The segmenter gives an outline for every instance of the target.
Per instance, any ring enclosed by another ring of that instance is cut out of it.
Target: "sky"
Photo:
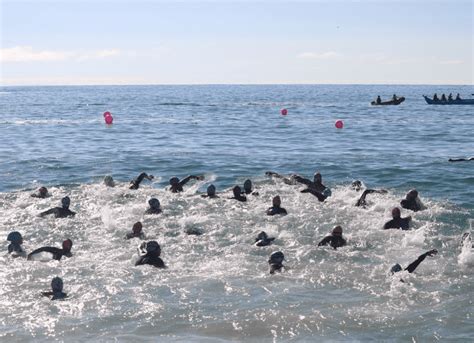
[[[472,85],[474,80],[473,1],[469,0],[327,1],[233,1],[87,0],[56,0],[44,1],[0,0],[0,85],[188,84],[457,84]]]

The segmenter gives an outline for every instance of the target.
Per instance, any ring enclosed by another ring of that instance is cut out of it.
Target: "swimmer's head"
[[[169,184],[172,186],[177,186],[179,183],[179,179],[176,177],[172,177],[171,179],[170,177]]]
[[[362,182],[359,180],[356,180],[352,181],[351,185],[352,189],[357,190],[355,191],[359,191],[362,187]]]
[[[63,250],[70,251],[72,247],[73,243],[72,241],[73,240],[67,239],[63,241],[62,246]]]
[[[320,173],[318,172],[317,171],[314,175],[313,179],[314,181],[314,183],[321,183],[322,181],[322,177]]]
[[[343,231],[341,226],[337,226],[335,227],[334,227],[332,231],[332,235],[337,236],[342,236],[342,233]]]
[[[148,241],[146,245],[146,249],[147,253],[154,253],[158,255],[158,257],[161,253],[161,248],[159,244],[155,241]]]
[[[141,222],[137,222],[133,225],[132,229],[133,233],[137,235],[141,233],[142,229],[142,224]]]
[[[273,252],[270,257],[268,261],[269,264],[282,264],[282,263],[284,260],[284,254],[280,251],[276,251],[278,252]]]
[[[212,184],[207,187],[207,195],[210,196],[214,196],[216,192],[216,187]]]
[[[252,183],[250,179],[249,179],[245,180],[245,181],[243,185],[244,191],[247,193],[252,191]]]
[[[46,187],[42,186],[44,187],[40,187],[38,190],[39,195],[44,197],[45,196],[46,196],[48,191]]]
[[[55,292],[62,292],[63,288],[63,281],[60,277],[56,277],[52,279],[51,283],[51,287],[54,293]]]
[[[272,203],[274,207],[280,207],[281,205],[281,199],[279,195],[275,196],[272,200]]]
[[[407,200],[413,200],[417,198],[418,196],[418,191],[415,189],[410,190],[407,194],[406,197]]]
[[[401,216],[401,212],[399,208],[397,207],[396,207],[392,209],[392,216],[394,219],[402,217]]]
[[[104,184],[108,187],[114,187],[115,185],[114,181],[112,177],[113,176],[108,175],[104,177]]]
[[[19,232],[15,231],[11,232],[10,232],[7,237],[7,241],[18,244],[22,244],[23,242],[22,236]]]
[[[396,263],[398,264],[396,264],[393,266],[392,267],[390,271],[391,273],[392,274],[402,271],[402,266],[401,268],[400,264]]]
[[[263,240],[267,240],[268,238],[267,234],[265,233],[267,232],[261,231],[258,235],[256,241]]]
[[[68,209],[70,205],[70,198],[68,196],[61,198],[61,203],[63,208]]]
[[[235,187],[234,185],[233,191],[234,197],[236,197],[240,196],[242,192],[240,187],[237,184]]]
[[[152,198],[148,201],[150,208],[157,209],[159,209],[160,208],[160,204],[159,200],[155,198]]]

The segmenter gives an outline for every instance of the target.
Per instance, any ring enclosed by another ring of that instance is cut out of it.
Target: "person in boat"
[[[435,249],[433,249],[421,255],[414,261],[408,265],[405,269],[402,269],[401,265],[397,263],[393,266],[392,266],[390,271],[392,275],[403,270],[410,272],[408,273],[413,273],[420,264],[420,263],[424,261],[427,256],[431,257],[437,254],[439,252]]]
[[[144,249],[146,253],[142,256],[136,261],[135,266],[144,265],[149,264],[147,265],[152,265],[158,268],[166,268],[166,267],[163,261],[160,257],[161,253],[161,248],[159,244],[155,241],[150,241],[142,244],[141,249]]]
[[[201,197],[208,198],[219,198],[218,194],[217,196],[216,193],[216,187],[212,184],[208,186],[206,192],[208,194],[202,194]]]
[[[244,190],[242,192],[248,195],[250,194],[253,195],[259,195],[259,193],[255,191],[253,191],[252,183],[250,179],[246,179],[243,185]]]
[[[376,99],[376,103],[379,104],[381,104],[382,101],[380,95],[378,95]]]
[[[104,178],[103,183],[104,181],[105,186],[110,187],[115,187],[115,183],[113,177],[110,175],[106,175]]]
[[[447,161],[452,162],[468,161],[474,161],[474,157],[471,157],[467,159],[463,158],[453,159],[451,158]]]
[[[277,271],[281,272],[282,268],[284,268],[283,264],[282,264],[284,260],[284,254],[280,251],[278,251],[271,254],[269,259],[268,262],[270,266],[270,274],[274,274],[276,270]]]
[[[456,101],[461,100],[460,94],[458,92],[455,99],[456,100],[458,100]]]
[[[416,189],[412,189],[406,194],[405,199],[401,200],[400,205],[401,203],[401,207],[407,209],[411,210],[415,212],[425,209],[425,208],[422,203],[418,196],[418,192]]]
[[[336,226],[332,231],[331,235],[330,235],[326,237],[318,243],[318,246],[324,246],[329,245],[335,249],[345,246],[347,244],[345,239],[344,239],[342,235],[343,231],[341,226]]]
[[[35,193],[31,194],[31,197],[39,198],[43,198],[43,199],[48,197],[51,195],[48,192],[47,188],[43,186],[44,187],[40,187]]]
[[[129,189],[131,189],[135,190],[139,188],[140,184],[145,178],[150,181],[154,179],[154,177],[155,176],[151,175],[146,174],[148,173],[142,172],[138,177],[131,181],[130,180],[130,184]]]
[[[267,215],[272,216],[277,214],[286,215],[287,215],[287,213],[286,209],[281,207],[281,200],[280,196],[276,195],[272,200],[272,207],[269,208],[266,212]]]
[[[398,99],[396,95],[397,94],[393,94],[392,101],[396,102]]]
[[[59,262],[63,256],[70,257],[72,256],[71,249],[73,244],[72,240],[68,239],[65,239],[62,244],[62,248],[51,247],[47,246],[48,247],[42,247],[35,250],[29,254],[27,259],[30,260],[34,259],[34,255],[39,253],[46,252],[51,253],[54,260],[58,260]]]
[[[55,218],[65,218],[71,216],[75,216],[75,212],[69,210],[70,202],[70,198],[67,196],[61,199],[61,201],[62,207],[55,207],[43,212],[39,214],[40,218],[50,214],[54,214]]]
[[[133,225],[132,230],[132,231],[126,234],[125,239],[130,239],[134,238],[145,239],[145,236],[142,230],[142,226],[143,227],[141,222],[137,222]]]
[[[448,101],[450,102],[454,100],[453,99],[452,93],[449,93],[448,97]]]
[[[392,209],[392,217],[393,219],[385,223],[383,228],[384,230],[391,229],[396,229],[409,230],[409,228],[410,222],[412,218],[410,216],[403,218],[401,217],[401,213],[400,208],[396,207]]]
[[[310,193],[315,196],[320,202],[324,202],[330,195],[331,197],[331,192],[329,188],[322,184],[322,177],[320,173],[316,172],[313,177],[313,181],[302,177],[298,175],[295,175],[294,178],[296,181],[307,185],[307,189],[302,190],[301,193]]]
[[[272,243],[275,239],[274,237],[268,237],[267,233],[263,231],[261,231],[257,236],[257,237],[255,240],[255,246],[257,246],[259,247],[271,245]]]
[[[447,102],[447,100],[445,94],[443,93],[441,97],[441,101],[443,102]]]
[[[161,205],[159,200],[156,198],[152,198],[148,200],[149,207],[145,212],[145,214],[158,214],[162,213]]]
[[[26,257],[26,253],[21,245],[23,244],[23,240],[22,236],[19,232],[15,231],[8,233],[7,239],[10,243],[8,246],[8,254],[9,254],[13,257]]]
[[[169,181],[170,187],[170,191],[174,193],[182,192],[183,190],[183,186],[192,179],[197,180],[204,180],[204,176],[200,175],[201,176],[190,175],[181,180],[180,179],[176,177],[172,177]]]
[[[433,101],[436,101],[434,102],[439,101],[439,99],[437,95],[437,93],[435,93],[433,97]]]
[[[52,279],[51,284],[52,291],[44,292],[41,293],[42,295],[47,297],[51,297],[51,300],[55,300],[67,298],[67,294],[63,292],[63,281],[60,277],[56,277]]]
[[[234,196],[231,198],[229,199],[234,199],[241,202],[246,202],[247,200],[246,196],[244,195],[242,195],[242,191],[240,187],[237,185],[233,187],[232,191]]]

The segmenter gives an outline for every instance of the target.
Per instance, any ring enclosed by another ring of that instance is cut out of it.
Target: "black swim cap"
[[[161,249],[159,244],[155,241],[148,241],[146,245],[146,251],[149,253],[154,252],[158,252],[158,255],[161,251]]]
[[[396,264],[393,266],[392,266],[391,270],[390,270],[392,274],[402,271],[402,266],[401,268],[400,264],[396,263],[398,264]]]
[[[60,277],[56,277],[52,279],[51,283],[51,287],[54,293],[55,292],[61,292],[63,289],[63,281]]]
[[[170,185],[175,185],[179,183],[179,178],[175,177],[171,177],[169,181]]]
[[[22,236],[19,232],[15,231],[11,232],[10,232],[7,237],[7,241],[9,241],[13,243],[18,243],[22,241]]]
[[[272,253],[268,262],[271,264],[280,264],[282,263],[284,259],[284,255],[281,251],[277,251],[277,252]]]
[[[67,196],[61,199],[62,207],[67,209],[68,207],[69,209],[70,203],[70,198]]]
[[[148,202],[150,207],[156,209],[160,208],[160,204],[159,200],[155,198],[151,198]]]
[[[210,196],[215,195],[216,191],[216,187],[212,184],[208,186],[207,189],[207,194]]]

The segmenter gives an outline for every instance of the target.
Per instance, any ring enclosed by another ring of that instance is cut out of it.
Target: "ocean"
[[[0,339],[6,341],[137,341],[244,342],[365,341],[474,341],[474,255],[470,244],[461,244],[461,236],[474,228],[474,161],[451,163],[447,159],[474,156],[474,106],[427,106],[421,95],[459,93],[467,99],[474,90],[473,86],[333,85],[185,85],[181,86],[128,86],[0,87],[0,235],[4,237],[0,271]],[[59,246],[66,237],[74,241],[71,258],[46,262],[13,259],[6,253],[10,231],[21,231],[27,253],[41,246]],[[140,241],[123,239],[136,221],[141,221],[147,239],[159,242],[167,269],[134,265]],[[413,217],[411,231],[382,230],[383,224],[391,218],[391,211],[411,188],[416,188],[426,209],[416,213],[403,209],[401,215]],[[296,173],[311,179],[317,170],[333,193],[323,204],[310,194],[300,192],[304,185],[288,185],[264,174],[270,170],[287,175]],[[78,213],[72,218],[37,217],[40,212],[58,205],[62,196],[71,197],[71,209]],[[432,248],[440,253],[427,259],[411,274],[389,275],[390,267],[397,262],[404,267]],[[317,245],[337,225],[342,225],[348,245],[337,250]],[[63,277],[67,300],[53,301],[41,296],[54,276]],[[362,193],[349,187],[353,180],[361,180],[366,187],[387,190],[387,194],[369,194],[366,209],[353,206]],[[170,177],[204,174],[204,181],[190,181],[178,195],[166,190]],[[246,204],[230,199],[232,186],[241,185],[250,178],[258,195],[249,195]],[[273,251],[283,251],[287,270],[270,276],[267,260]],[[269,217],[265,213],[275,195],[280,195],[289,215]],[[369,106],[377,95],[388,100],[394,93],[407,99],[400,106]],[[143,171],[155,175],[154,181],[144,180],[139,190],[128,190],[128,182]],[[143,215],[150,197],[159,198],[164,212],[155,216]],[[268,247],[254,247],[255,237],[262,230],[277,239]],[[52,196],[43,200],[29,197],[39,186],[46,186]],[[212,182],[221,198],[211,200],[200,196]],[[104,175],[112,175],[117,184],[114,189],[103,186]],[[186,229],[198,227],[204,232],[201,236],[186,235]],[[103,112],[111,111],[115,123],[106,126]],[[343,120],[343,129],[335,129],[335,120]],[[284,107],[289,111],[285,117],[279,113]]]

